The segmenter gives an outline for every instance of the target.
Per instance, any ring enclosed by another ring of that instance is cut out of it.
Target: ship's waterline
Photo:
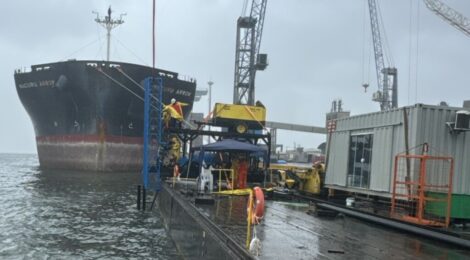
[[[115,139],[122,139],[122,142],[116,142],[92,140],[96,138],[89,138],[88,141],[74,141],[70,140],[50,141],[45,141],[37,140],[37,146],[40,164],[42,169],[65,169],[95,171],[137,171],[141,169],[142,163],[142,138],[123,138],[115,137]]]

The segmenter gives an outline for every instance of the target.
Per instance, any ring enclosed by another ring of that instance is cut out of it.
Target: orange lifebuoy
[[[254,201],[253,206],[252,223],[254,224],[259,224],[264,215],[264,194],[261,188],[259,187],[255,187],[253,188],[254,194]]]

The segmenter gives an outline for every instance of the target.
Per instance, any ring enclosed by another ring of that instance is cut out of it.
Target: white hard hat
[[[171,101],[172,104],[176,102],[176,99],[174,98],[172,98]]]

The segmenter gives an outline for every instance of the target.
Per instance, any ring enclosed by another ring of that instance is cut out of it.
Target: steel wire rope
[[[418,76],[419,58],[419,42],[420,24],[420,10],[419,12],[420,5],[420,1],[418,1],[417,6],[417,18],[416,31],[417,29],[416,38],[416,55],[415,74],[416,72],[415,79],[415,103],[417,103],[418,97]]]
[[[144,87],[143,87],[122,70],[122,68],[118,67],[116,67],[116,70],[122,74],[134,84],[140,88],[141,90],[145,91]],[[164,103],[159,101],[159,100],[156,96],[152,95],[151,94],[151,98],[152,98],[158,102],[162,105],[166,105]]]
[[[447,156],[439,150],[435,148],[428,143],[427,142],[428,149],[433,151],[436,152],[436,156]],[[426,142],[425,142],[412,147],[407,150],[410,152],[416,150],[419,148],[423,147]],[[399,155],[404,154],[406,151],[396,153]]]
[[[145,91],[143,87],[138,83],[122,70],[122,68],[118,67],[116,69],[127,78],[134,84],[138,86],[141,90]],[[196,128],[192,124],[184,119],[183,118],[183,122],[192,128]],[[166,105],[162,102],[156,97],[153,95],[150,96],[155,99],[158,102],[165,107]]]
[[[248,3],[248,0],[245,0],[243,4],[241,15],[241,16],[245,16]]]
[[[79,52],[93,44],[97,42],[100,39],[94,39],[94,40],[89,42],[81,47],[75,51],[67,55],[62,59],[59,60],[61,61],[65,61],[66,59]]]
[[[362,83],[365,84],[365,79],[364,81],[365,75],[365,52],[366,46],[365,48],[366,42],[366,16],[367,0],[363,0],[364,5],[363,6],[363,26],[362,30],[363,28],[362,49]],[[368,80],[369,82],[369,79]]]
[[[104,43],[104,42],[99,41],[99,48],[94,57],[96,58],[94,59],[99,59],[104,60],[104,58],[102,56],[102,50]]]
[[[101,38],[100,27],[98,23],[95,23],[97,31],[98,38],[99,44],[99,48],[97,54],[96,53],[95,57],[98,57],[98,54],[99,56],[102,50],[102,48],[104,44],[105,43],[101,41]],[[105,60],[103,59],[105,58],[101,57],[102,60]]]
[[[112,37],[123,47],[132,55],[138,60],[144,64],[148,66],[150,65],[144,60],[136,54],[129,48],[115,36]]]
[[[122,60],[121,56],[118,50],[117,45],[116,47],[113,43],[112,47],[113,45],[113,56],[116,56],[117,58],[117,60]],[[113,39],[114,39],[116,38],[112,35],[110,35],[110,40]]]
[[[115,83],[119,86],[126,90],[135,96],[142,101],[144,101],[144,99],[136,93],[128,88],[124,85],[106,73],[100,68],[95,68],[97,71],[101,73],[109,79]],[[156,108],[156,107],[152,105],[152,107]]]
[[[409,47],[408,66],[408,90],[407,88],[408,93],[407,100],[407,104],[410,105],[411,85],[411,80],[412,54],[412,40],[413,18],[412,20],[413,14],[413,1],[409,1],[410,5],[409,6],[410,10],[409,11],[409,44],[408,49]]]

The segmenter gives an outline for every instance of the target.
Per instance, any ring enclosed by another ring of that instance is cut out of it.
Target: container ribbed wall
[[[326,183],[336,185],[345,186],[346,184],[347,164],[348,160],[349,140],[350,135],[348,131],[341,132],[335,132],[331,137],[331,143],[329,149],[330,151],[328,155],[328,171],[335,174],[326,174]]]
[[[373,145],[370,182],[369,189],[362,189],[366,192],[371,191],[389,193],[392,189],[394,156],[405,151],[405,138],[403,108],[393,110],[354,116],[337,120],[336,132],[332,133],[327,173],[325,182],[327,186],[346,187],[346,178],[348,165],[350,136],[355,134],[368,133],[373,133]],[[406,108],[408,117],[408,135],[409,147],[412,148],[427,142],[432,149],[430,154],[452,156],[455,161],[453,193],[470,194],[470,132],[464,132],[451,134],[445,122],[453,122],[455,118],[455,112],[464,108],[433,106],[419,104]],[[422,152],[418,149],[416,153]]]

